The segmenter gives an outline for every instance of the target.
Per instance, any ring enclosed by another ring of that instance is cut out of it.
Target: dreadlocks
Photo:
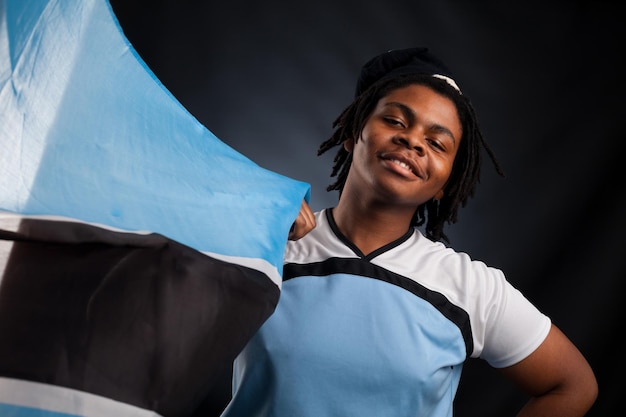
[[[419,84],[429,87],[452,100],[456,106],[462,127],[462,138],[445,192],[444,197],[439,200],[432,199],[418,206],[412,221],[413,226],[421,226],[425,224],[425,235],[433,241],[443,240],[450,243],[443,230],[445,223],[456,224],[459,207],[464,207],[474,194],[476,186],[480,179],[481,155],[481,148],[486,151],[499,175],[505,176],[493,152],[482,136],[473,107],[468,99],[453,88],[445,81],[428,75],[412,74],[397,77],[374,84],[354,100],[339,116],[332,125],[335,130],[332,136],[319,146],[318,156],[336,146],[340,147],[334,159],[330,177],[336,177],[336,181],[327,187],[327,191],[337,190],[341,195],[352,161],[352,154],[345,150],[342,145],[347,140],[358,140],[368,118],[380,99],[394,90],[410,84]]]

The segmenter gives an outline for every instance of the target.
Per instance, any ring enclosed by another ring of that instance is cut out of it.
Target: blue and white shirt
[[[268,319],[237,359],[234,366],[233,399],[222,416],[306,417],[339,416],[413,416],[450,417],[463,363],[467,358],[482,358],[496,368],[515,364],[533,352],[547,336],[552,322],[507,282],[502,272],[426,238],[417,230],[411,230],[401,238],[365,256],[338,230],[329,209],[316,213],[317,227],[302,239],[289,242],[285,257],[282,294],[274,314]]]

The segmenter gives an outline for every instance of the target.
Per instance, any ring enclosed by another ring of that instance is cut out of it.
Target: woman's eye
[[[404,127],[404,125],[400,120],[392,118],[387,118],[389,117],[385,118],[384,119],[388,124],[396,126]]]
[[[441,143],[436,140],[432,139],[427,139],[428,143],[433,147],[439,150],[445,150],[445,149]]]

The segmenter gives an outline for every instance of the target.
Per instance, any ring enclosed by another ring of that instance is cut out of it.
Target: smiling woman
[[[499,174],[504,175],[490,148],[484,140],[471,103],[453,80],[453,74],[438,57],[434,56],[424,48],[412,48],[381,55],[373,58],[363,66],[357,85],[355,101],[343,111],[335,123],[336,130],[332,137],[321,145],[319,153],[324,153],[334,147],[339,146],[331,176],[337,175],[337,181],[329,186],[327,190],[338,190],[342,195],[344,185],[351,166],[352,153],[347,150],[345,144],[355,140],[361,136],[368,118],[381,103],[393,103],[387,95],[400,88],[410,86],[421,86],[434,93],[431,101],[440,101],[444,106],[431,105],[429,111],[447,120],[454,120],[453,124],[460,124],[460,132],[453,134],[449,127],[426,120],[429,135],[424,136],[424,140],[433,146],[434,135],[448,130],[458,155],[453,155],[454,164],[445,188],[445,193],[418,204],[412,220],[413,226],[425,226],[425,235],[433,240],[448,240],[443,230],[445,223],[456,223],[459,206],[465,205],[473,194],[480,175],[482,149],[486,150]],[[405,119],[413,112],[405,104],[401,104],[405,109]],[[444,115],[445,111],[455,113],[455,118],[450,114]],[[422,119],[426,116],[421,114]]]
[[[352,156],[351,171],[343,188],[344,201],[354,199],[357,195],[362,199],[371,199],[372,204],[390,208],[397,217],[403,210],[410,219],[414,215],[416,208],[432,198],[438,201],[442,199],[458,147],[455,137],[461,138],[461,125],[454,103],[449,99],[422,85],[412,84],[395,90],[380,100],[358,138],[346,140],[343,146]],[[386,171],[397,175],[385,175]],[[337,210],[342,208],[341,202]]]
[[[463,366],[471,357],[484,360],[522,388],[531,397],[518,416],[554,415],[580,417],[592,406],[597,394],[596,378],[584,357],[553,323],[508,282],[502,272],[438,242],[445,238],[443,224],[456,221],[457,210],[473,193],[480,174],[480,149],[486,147],[468,98],[461,94],[448,69],[424,47],[386,52],[364,65],[354,101],[337,119],[335,134],[320,146],[321,154],[338,145],[339,149],[332,174],[339,177],[329,188],[341,193],[337,206],[315,213],[315,227],[301,238],[288,243],[285,258],[283,290],[276,311],[259,330],[236,360],[234,368],[233,397],[222,416],[324,416],[329,415],[450,417]],[[426,222],[426,236],[416,227]],[[296,223],[308,232],[308,222]]]

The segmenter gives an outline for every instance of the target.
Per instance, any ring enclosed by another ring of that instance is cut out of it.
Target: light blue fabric
[[[466,358],[465,344],[458,327],[429,303],[404,289],[378,279],[338,273],[327,276],[300,276],[284,282],[280,301],[274,313],[264,324],[235,361],[233,375],[233,399],[221,417],[346,416],[372,417],[389,416],[414,416],[451,417],[453,399],[460,380],[462,365]]]
[[[57,412],[35,408],[18,406],[0,403],[0,416],[5,417],[76,417],[76,414],[69,414]]]
[[[145,230],[159,233],[199,250],[228,255],[265,259],[281,272],[283,252],[289,228],[296,217],[302,198],[309,198],[309,185],[263,169],[221,141],[202,125],[168,92],[138,55],[123,34],[107,0],[0,0],[0,209],[25,214],[60,215],[128,230]]]

